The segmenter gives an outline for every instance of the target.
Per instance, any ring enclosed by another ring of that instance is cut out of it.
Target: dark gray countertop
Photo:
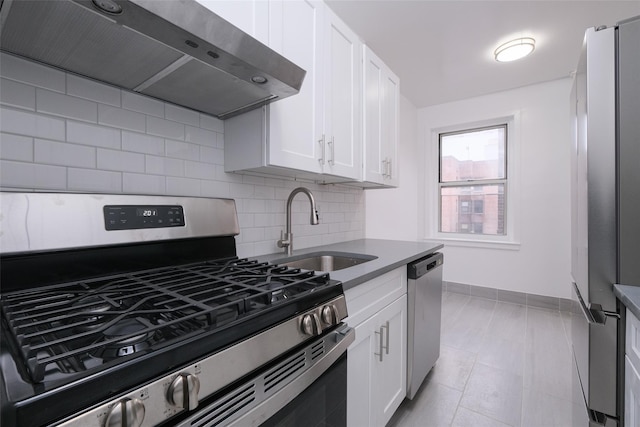
[[[626,307],[629,310],[638,318],[640,319],[640,286],[621,285],[617,284],[613,287],[616,296]]]
[[[443,244],[435,242],[423,241],[417,242],[375,239],[362,239],[321,246],[302,249],[294,249],[293,256],[322,251],[343,252],[377,256],[376,259],[351,267],[329,273],[331,278],[342,282],[345,290],[370,280],[403,265],[426,256],[442,248]],[[272,262],[286,257],[285,253],[278,253],[254,257],[255,259]]]

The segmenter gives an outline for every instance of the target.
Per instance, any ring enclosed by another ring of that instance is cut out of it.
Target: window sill
[[[521,242],[505,241],[499,241],[487,239],[479,240],[474,240],[459,238],[446,238],[437,237],[425,239],[426,240],[442,243],[448,246],[490,249],[494,249],[515,251],[520,250]]]

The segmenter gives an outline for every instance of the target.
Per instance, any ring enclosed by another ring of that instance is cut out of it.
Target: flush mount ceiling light
[[[496,61],[501,62],[508,62],[523,58],[533,52],[535,45],[535,39],[528,37],[512,40],[499,46],[495,51],[494,54]]]

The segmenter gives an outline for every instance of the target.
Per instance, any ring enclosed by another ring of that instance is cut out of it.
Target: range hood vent
[[[0,10],[0,46],[2,50],[90,78],[209,114],[224,119],[298,93],[305,75],[305,71],[193,0],[1,0],[2,4]]]

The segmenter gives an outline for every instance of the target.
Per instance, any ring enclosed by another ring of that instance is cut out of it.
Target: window
[[[440,133],[438,138],[439,170],[438,184],[440,213],[439,218],[439,233],[476,234],[498,236],[505,236],[507,232],[506,200],[507,194],[507,124],[501,124],[492,126],[445,133]]]

